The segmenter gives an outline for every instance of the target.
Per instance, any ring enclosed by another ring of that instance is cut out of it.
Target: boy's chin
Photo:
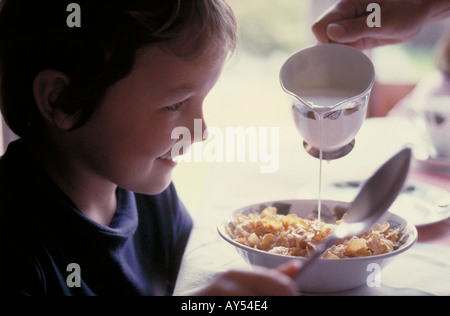
[[[135,190],[131,190],[137,193],[140,193],[150,195],[156,195],[162,193],[170,185],[172,181],[171,176],[169,176],[163,179],[159,179],[156,181],[152,181],[146,185],[141,185]]]

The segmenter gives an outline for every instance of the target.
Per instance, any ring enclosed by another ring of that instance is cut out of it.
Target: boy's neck
[[[117,186],[96,174],[92,172],[77,160],[75,156],[63,150],[50,150],[51,146],[41,145],[33,147],[33,153],[34,157],[60,189],[64,192],[81,211],[87,217],[97,223],[105,226],[109,226],[116,211],[117,207],[117,203],[116,192]]]

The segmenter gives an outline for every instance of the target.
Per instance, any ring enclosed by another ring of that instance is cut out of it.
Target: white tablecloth
[[[349,291],[330,294],[337,295],[450,295],[450,247],[417,243],[413,247],[391,262],[381,273],[381,286],[371,288],[365,285]],[[238,254],[235,249],[219,237],[215,231],[205,228],[198,228],[193,234],[183,262],[175,292],[175,295],[188,295],[200,289],[210,282],[220,273],[232,268],[245,269],[252,269]]]
[[[233,247],[221,239],[216,230],[216,226],[221,217],[242,206],[274,200],[311,198],[311,188],[317,188],[318,160],[309,156],[302,148],[299,136],[291,126],[280,126],[280,163],[278,171],[272,174],[262,174],[258,165],[250,164],[211,163],[206,166],[192,165],[181,167],[182,177],[175,182],[193,217],[195,226],[183,260],[175,295],[186,295],[206,285],[219,273],[231,268],[250,269]],[[411,249],[400,255],[381,272],[381,287],[377,288],[362,287],[340,294],[351,295],[450,295],[450,245],[442,246],[428,244],[416,243]],[[367,119],[356,139],[356,146],[348,156],[324,165],[324,183],[367,178],[386,160],[411,140],[412,134],[408,120],[396,118]],[[192,174],[182,172],[184,167],[192,169]]]

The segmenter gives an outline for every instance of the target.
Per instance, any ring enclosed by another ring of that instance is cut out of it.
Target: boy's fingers
[[[301,261],[297,260],[291,260],[291,261],[276,268],[277,271],[282,273],[286,275],[291,278],[295,277],[295,276],[301,268],[302,264]]]
[[[286,296],[297,295],[296,288],[291,279],[272,270],[263,268],[259,268],[253,271],[241,271],[237,270],[228,272],[226,278],[234,287],[234,293],[239,293],[239,295],[275,295]]]

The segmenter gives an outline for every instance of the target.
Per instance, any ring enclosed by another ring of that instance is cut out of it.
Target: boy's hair
[[[41,119],[33,94],[33,84],[35,76],[44,69],[59,70],[70,78],[70,83],[63,90],[53,106],[71,114],[81,111],[80,119],[74,129],[84,124],[112,85],[129,74],[133,67],[137,49],[150,45],[157,45],[169,53],[185,58],[193,58],[210,50],[221,49],[226,53],[234,52],[236,42],[236,21],[231,9],[225,0],[81,0],[75,1],[80,7],[81,27],[69,27],[66,21],[71,12],[66,6],[73,1],[57,0],[2,0],[0,19],[1,110],[7,124],[18,136],[25,137],[34,131],[33,126],[38,126]]]

